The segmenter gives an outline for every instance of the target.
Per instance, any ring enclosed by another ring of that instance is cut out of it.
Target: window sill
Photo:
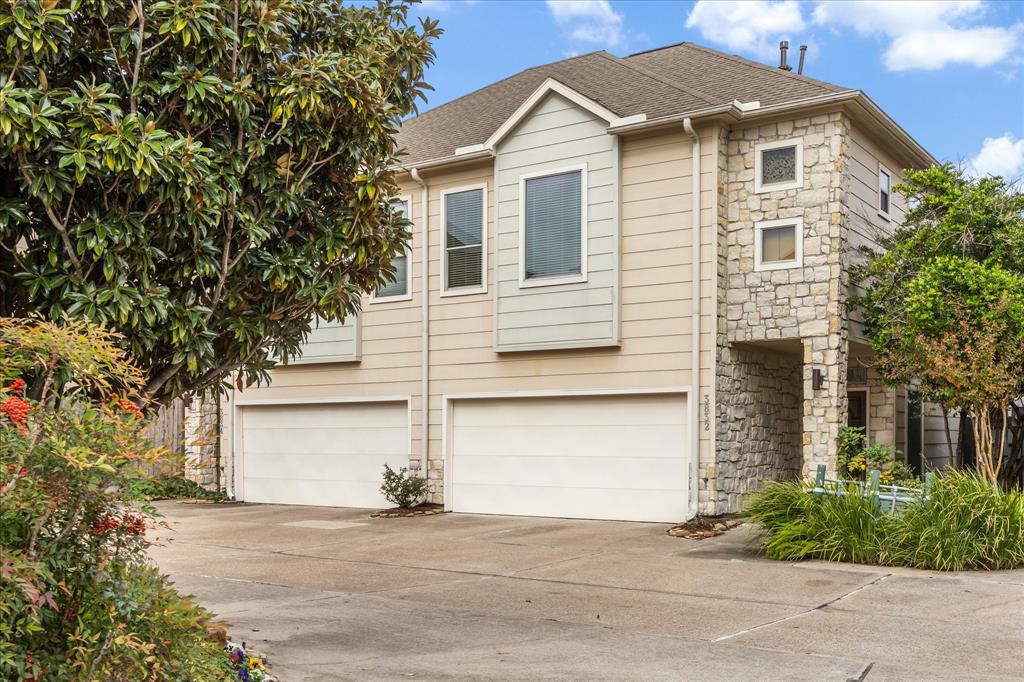
[[[755,263],[754,268],[754,272],[781,270],[802,268],[802,262],[798,261],[780,261],[782,262],[759,263]]]
[[[587,282],[587,276],[585,275],[576,275],[565,277],[539,278],[535,279],[520,279],[519,286],[520,289],[527,288],[532,288],[570,284],[577,284]]]
[[[770,185],[763,185],[759,183],[755,183],[754,194],[760,194],[769,193],[779,191],[786,191],[796,189],[803,189],[803,181],[793,181],[791,182],[774,184]]]
[[[478,287],[475,288],[443,290],[439,293],[441,298],[446,298],[464,296],[487,294],[487,287]]]
[[[400,295],[384,297],[370,297],[368,301],[369,304],[386,303],[408,301],[412,300],[412,294],[406,294],[404,295]]]
[[[891,215],[880,210],[877,212],[879,217],[880,217],[887,222],[892,222],[892,220]]]

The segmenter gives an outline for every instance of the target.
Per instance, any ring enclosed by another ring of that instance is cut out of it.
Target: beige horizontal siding
[[[690,139],[679,129],[620,139],[621,190],[619,216],[621,348],[583,348],[502,354],[494,351],[495,268],[500,249],[518,249],[510,239],[496,243],[494,216],[503,195],[495,191],[493,162],[484,162],[422,174],[429,187],[429,218],[428,258],[430,321],[430,468],[442,468],[442,396],[462,393],[600,389],[666,388],[690,384],[692,287]],[[413,453],[419,452],[420,309],[422,292],[422,204],[419,186],[406,179],[401,191],[411,197],[413,229],[412,301],[376,304],[364,300],[361,318],[362,359],[360,363],[315,365],[274,370],[272,386],[246,390],[242,399],[271,398],[307,398],[408,395],[412,397]],[[487,183],[488,285],[487,293],[444,297],[439,294],[443,229],[440,223],[442,190]],[[702,360],[708,383],[713,375],[716,247],[709,243],[704,250],[704,338]],[[709,130],[703,143],[702,218],[710,227],[716,192],[713,136]],[[608,262],[599,254],[591,256],[591,277],[615,276],[614,243],[592,240],[591,253],[607,253]],[[557,309],[582,310],[609,302],[610,289],[598,288],[582,297],[550,300]],[[548,134],[564,117],[546,114],[523,124],[525,135]],[[597,213],[614,205],[591,196],[591,211],[611,221],[615,212]],[[528,145],[516,152],[526,164],[536,153]],[[586,313],[569,313],[580,324],[586,326]],[[506,308],[514,321],[519,302]],[[705,243],[714,238],[711,228],[706,226]],[[591,168],[592,180],[605,171]]]

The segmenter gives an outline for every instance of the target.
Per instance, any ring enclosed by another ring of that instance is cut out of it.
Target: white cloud
[[[884,56],[886,67],[894,71],[914,69],[935,70],[952,63],[964,63],[979,67],[991,66],[1004,60],[1014,52],[1021,35],[1019,28],[980,27],[967,29],[944,28],[935,30],[915,31],[895,38]]]
[[[476,4],[478,0],[421,0],[418,6],[421,10],[441,12],[445,12],[451,9],[455,6],[470,6]]]
[[[696,28],[704,39],[723,45],[733,51],[751,53],[766,56],[777,51],[778,39],[784,39],[806,27],[800,4],[794,0],[786,0],[771,2],[762,2],[750,0],[718,1],[698,0],[686,19],[686,28]]]
[[[1010,181],[1016,181],[1024,171],[1024,139],[1018,139],[1008,133],[1000,137],[994,138],[986,138],[979,153],[970,161],[969,168],[972,173],[977,176],[994,175],[1001,176]]]
[[[1024,33],[1024,24],[1006,27],[970,25],[984,15],[985,7],[979,0],[935,1],[858,0],[844,3],[818,2],[813,12],[814,23],[834,28],[844,26],[852,28],[862,35],[886,37],[890,42],[883,55],[883,62],[890,71],[917,70],[935,70],[954,63],[968,64],[978,67],[988,67],[1013,57]]]
[[[573,40],[604,45],[610,47],[620,46],[624,42],[623,29],[624,17],[612,8],[608,0],[547,0],[547,5],[558,25],[568,32],[568,37]]]

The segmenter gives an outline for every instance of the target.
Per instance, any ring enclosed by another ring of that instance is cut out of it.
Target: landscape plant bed
[[[684,523],[675,526],[667,531],[670,536],[698,540],[718,536],[742,524],[742,519],[734,515],[720,515],[718,516],[698,516]]]
[[[371,518],[395,518],[425,516],[429,516],[444,513],[443,505],[434,503],[422,503],[413,507],[396,507],[389,509],[378,511],[371,514]]]
[[[927,496],[920,494],[892,512],[881,509],[874,495],[864,495],[860,487],[852,487],[844,494],[819,494],[808,481],[770,482],[748,500],[743,513],[758,527],[761,552],[770,558],[782,560],[813,559],[950,571],[959,570],[1013,569],[1024,565],[1024,493],[1019,489],[1004,490],[974,471],[948,470],[936,476]]]

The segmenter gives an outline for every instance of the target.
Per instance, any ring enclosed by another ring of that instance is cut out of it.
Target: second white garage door
[[[451,433],[450,507],[455,511],[478,513],[665,522],[685,520],[688,506],[689,456],[686,432],[686,396],[660,394],[581,397],[453,400],[450,405]]]
[[[238,413],[241,441],[236,447],[241,455],[241,496],[245,501],[284,504],[381,508],[391,506],[379,492],[384,463],[393,467],[408,466],[409,439],[407,402],[360,402],[281,405],[240,406]]]

